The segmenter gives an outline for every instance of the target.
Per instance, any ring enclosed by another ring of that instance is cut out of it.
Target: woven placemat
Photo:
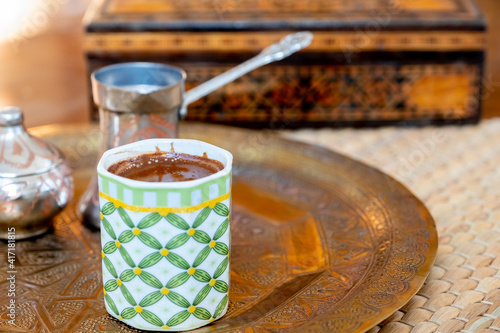
[[[423,201],[430,211],[436,222],[439,239],[438,254],[434,265],[423,287],[408,303],[378,326],[370,330],[369,333],[441,332],[500,333],[500,118],[483,121],[477,126],[449,127],[358,129],[340,129],[302,130],[284,133],[287,138],[318,145],[337,151],[381,170],[401,182]]]

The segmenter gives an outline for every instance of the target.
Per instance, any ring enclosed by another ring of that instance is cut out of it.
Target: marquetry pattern
[[[445,19],[444,12],[449,17],[461,19],[474,19],[479,17],[479,13],[470,0],[325,0],[186,0],[183,6],[178,6],[177,0],[148,0],[147,2],[139,0],[100,0],[96,10],[95,21],[111,21],[156,20],[180,21],[251,20],[257,16],[264,20],[282,20],[289,21],[309,19],[314,20],[330,19],[344,20],[348,14],[349,19],[370,20],[389,18],[398,18],[428,20]]]
[[[466,119],[476,117],[479,110],[480,67],[472,65],[404,65],[397,67],[384,65],[348,66],[303,66],[299,67],[289,66],[270,66],[252,72],[230,84],[191,104],[188,109],[188,119],[198,121],[263,123],[268,124],[274,121],[280,121],[281,125],[299,124],[300,122],[323,123],[330,123],[338,121],[355,122],[445,119]],[[228,67],[192,67],[187,70],[188,78],[187,89],[197,85],[224,71]]]
[[[104,54],[108,52],[119,52],[123,54],[144,53],[148,54],[209,51],[214,52],[257,52],[277,41],[293,31],[283,32],[260,32],[256,33],[240,32],[217,33],[207,32],[200,33],[178,32],[174,33],[162,32],[139,32],[87,33],[84,40],[84,50],[90,54]],[[311,45],[300,52],[350,52],[373,51],[461,51],[484,50],[487,41],[485,32],[453,32],[447,31],[403,32],[389,32],[366,30],[362,30],[351,32],[328,32],[324,31],[314,32],[315,36]]]

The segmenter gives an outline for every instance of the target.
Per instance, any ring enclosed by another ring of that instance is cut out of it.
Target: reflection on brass
[[[291,225],[282,229],[285,248],[287,255],[289,270],[290,274],[301,274],[315,272],[324,269],[326,266],[326,258],[321,239],[320,230],[311,216],[303,221]]]
[[[271,223],[286,224],[296,220],[306,215],[307,212],[288,202],[280,200],[281,198],[274,196],[270,193],[265,192],[243,183],[234,183],[232,189],[235,194],[233,198],[233,204],[234,204],[258,214],[267,219]]]
[[[229,312],[224,318],[196,332],[274,332],[286,329],[295,332],[362,332],[379,323],[408,301],[421,286],[434,260],[437,243],[435,225],[426,208],[407,190],[387,176],[369,167],[337,154],[323,149],[268,137],[264,140],[254,132],[191,123],[180,128],[183,137],[204,140],[230,150],[235,157],[234,196],[232,222],[231,284]],[[139,332],[111,318],[103,305],[99,233],[87,229],[77,219],[75,201],[56,219],[54,231],[35,239],[17,242],[16,275],[16,324],[19,332]],[[42,136],[62,149],[75,171],[75,185],[84,187],[96,158],[98,130],[94,127],[65,125],[33,129],[33,134]],[[0,331],[10,330],[6,315],[9,298],[3,296],[0,300]],[[1,252],[6,263],[7,244],[3,243]],[[8,287],[4,282],[1,293],[6,296]]]

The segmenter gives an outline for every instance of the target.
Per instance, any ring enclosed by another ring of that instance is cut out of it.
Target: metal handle
[[[275,61],[278,61],[310,45],[314,35],[310,32],[305,31],[286,36],[278,42],[267,47],[256,56],[229,70],[209,80],[190,90],[185,93],[182,107],[179,116],[184,117],[187,113],[187,105],[195,101],[224,85],[259,67]]]

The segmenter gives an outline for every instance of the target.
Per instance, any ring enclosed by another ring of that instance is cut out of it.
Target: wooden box
[[[188,75],[186,89],[193,87],[247,59],[288,33],[305,30],[311,31],[316,35],[310,47],[282,61],[260,68],[189,106],[188,119],[193,120],[273,128],[322,125],[334,126],[349,125],[357,126],[395,124],[463,123],[477,122],[480,116],[482,76],[486,41],[486,23],[473,0],[140,0],[102,0],[92,4],[85,18],[85,48],[89,72],[108,64],[130,61],[147,61],[168,63],[185,69]]]

